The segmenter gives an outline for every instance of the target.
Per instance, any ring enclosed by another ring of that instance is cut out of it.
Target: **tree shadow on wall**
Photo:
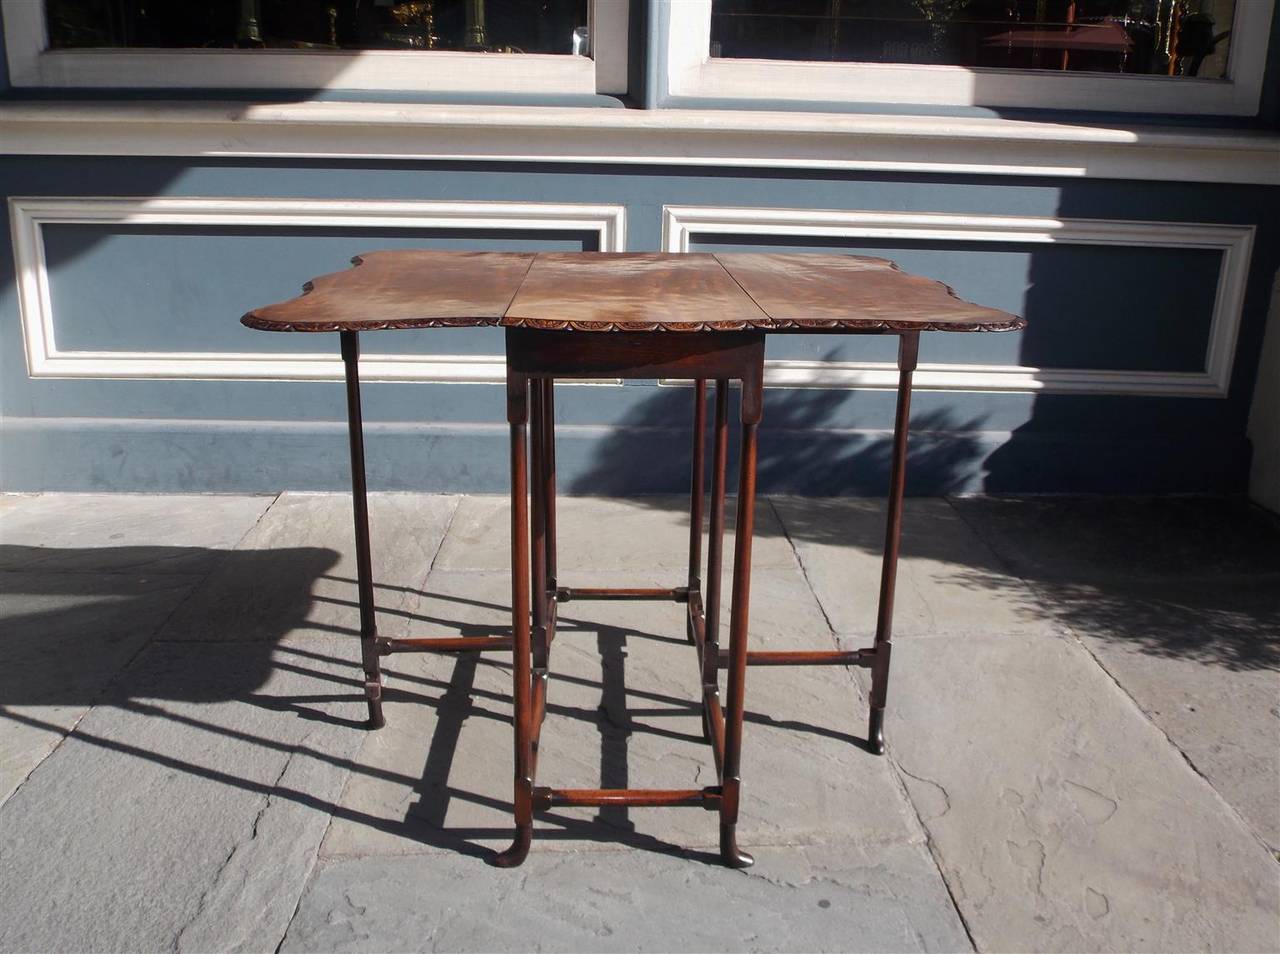
[[[1280,669],[1280,522],[1247,502],[1232,498],[1065,497],[953,498],[946,502],[907,500],[904,513],[903,560],[918,561],[932,580],[999,597],[1030,619],[1053,620],[1079,634],[1100,638],[1153,656],[1196,661],[1236,671]],[[891,432],[849,428],[849,403],[863,398],[847,391],[771,391],[767,393],[759,446],[759,493],[770,494],[818,493],[833,499],[885,494],[888,484]],[[688,387],[658,388],[597,447],[591,466],[568,486],[568,492],[635,496],[635,505],[669,513],[686,512],[691,456],[693,391]],[[785,534],[798,546],[828,544],[879,556],[884,540],[884,500],[793,500],[770,511],[768,501],[758,503],[756,529],[758,535]],[[989,448],[977,437],[985,421],[933,410],[913,417],[908,466],[908,494],[942,496],[966,488],[965,479]],[[737,427],[735,394],[731,396],[728,491],[736,490]],[[733,529],[733,505],[728,505],[727,527]]]
[[[758,494],[804,494],[814,496],[883,496],[888,492],[892,446],[892,417],[869,428],[855,424],[859,393],[842,389],[767,389],[763,419],[758,436]],[[618,495],[688,493],[690,477],[694,392],[690,386],[655,387],[594,449],[592,461],[564,488],[568,493]],[[984,427],[985,417],[977,416],[963,420],[943,408],[912,415],[906,493],[936,496],[960,490],[985,450],[976,436]],[[728,492],[736,491],[736,464],[740,432],[737,387],[731,384],[728,404],[729,456]],[[714,414],[714,382],[708,382],[706,459],[710,468]]]

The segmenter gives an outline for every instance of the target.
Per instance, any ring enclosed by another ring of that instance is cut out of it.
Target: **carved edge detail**
[[[597,332],[667,332],[676,333],[710,331],[780,330],[920,331],[992,332],[1022,330],[1026,325],[1026,318],[1012,317],[1003,321],[950,322],[902,321],[866,319],[817,319],[781,320],[773,319],[691,322],[578,322],[563,320],[523,318],[411,318],[381,321],[356,319],[345,321],[285,323],[261,318],[251,313],[241,317],[241,324],[257,330],[287,332],[325,332],[395,330],[471,327],[503,327],[558,331]]]
[[[975,332],[1017,331],[1026,327],[1026,318],[1011,315],[1001,321],[946,322],[899,321],[871,319],[776,319],[769,317],[747,320],[691,322],[655,322],[625,321],[602,323],[512,317],[492,318],[467,317],[445,318],[409,318],[388,320],[357,319],[323,322],[292,322],[260,317],[255,310],[241,316],[241,323],[250,329],[280,332],[332,332],[477,327],[508,327],[541,330],[590,332],[679,332],[764,330],[935,331]],[[940,287],[952,300],[963,301],[950,286],[936,280],[903,272],[899,264],[889,259],[865,256],[869,260],[881,263],[915,281]],[[350,274],[352,268],[315,277],[304,284],[300,295],[289,301],[296,301],[315,293],[317,289]],[[366,256],[380,253],[360,253],[351,258],[352,267],[361,267]],[[732,276],[732,272],[717,258],[717,262]]]

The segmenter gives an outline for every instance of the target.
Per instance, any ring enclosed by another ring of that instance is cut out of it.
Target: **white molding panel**
[[[234,226],[416,229],[421,228],[466,229],[571,230],[597,234],[601,251],[623,251],[625,246],[625,211],[622,206],[534,203],[237,198],[11,197],[9,201],[17,289],[28,371],[33,378],[340,380],[344,374],[334,344],[324,335],[316,343],[334,345],[329,353],[301,354],[64,351],[58,347],[42,229],[49,224]],[[464,382],[501,383],[506,379],[503,355],[387,355],[372,353],[361,356],[361,378],[372,381]]]
[[[1268,40],[1275,0],[1238,0],[1234,8],[1227,79],[1208,79],[1147,75],[980,68],[940,65],[717,58],[710,57],[712,0],[679,0],[663,6],[669,19],[666,82],[670,95],[755,102],[771,100],[808,102],[910,104],[1092,110],[1116,112],[1253,116],[1257,112],[1263,85]]]
[[[741,110],[625,109],[329,102],[267,103],[197,102],[56,102],[0,103],[0,155],[38,155],[537,162],[571,162],[613,165],[671,164],[685,167],[827,169],[914,173],[1034,176],[1280,185],[1280,135],[1261,131],[1163,127],[1135,124],[1068,124],[986,117],[952,117]]]
[[[929,213],[666,206],[663,212],[663,248],[675,252],[688,252],[691,235],[751,235],[924,240],[935,241],[1044,243],[1209,249],[1222,254],[1203,370],[1191,372],[937,364],[921,364],[913,379],[916,388],[940,390],[1121,394],[1224,398],[1229,388],[1255,230],[1252,226],[1136,221],[1068,219]],[[897,368],[888,362],[834,362],[782,360],[766,362],[766,383],[777,386],[827,388],[896,388]]]

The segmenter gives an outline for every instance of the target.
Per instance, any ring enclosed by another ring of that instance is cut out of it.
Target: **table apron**
[[[560,331],[554,332],[510,328],[505,332],[508,370],[527,377],[582,378],[615,377],[629,379],[671,378],[694,379],[724,378],[742,380],[762,365],[765,336],[761,331],[687,333],[670,331],[611,333],[579,331]]]

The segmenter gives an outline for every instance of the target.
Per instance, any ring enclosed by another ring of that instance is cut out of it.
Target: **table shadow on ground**
[[[358,630],[329,625],[318,634],[306,620],[316,582],[323,579],[348,585],[355,606],[355,579],[329,573],[339,555],[322,547],[253,551],[205,551],[191,547],[51,548],[2,546],[6,638],[0,644],[0,720],[30,729],[71,735],[82,743],[153,762],[209,781],[292,801],[371,828],[486,860],[513,831],[509,825],[478,828],[448,827],[443,823],[451,800],[469,801],[507,814],[512,810],[509,784],[487,791],[468,790],[451,783],[459,738],[467,719],[491,719],[510,726],[510,690],[496,691],[476,685],[482,666],[508,675],[509,661],[467,654],[444,656],[452,667],[444,679],[410,673],[396,656],[383,661],[391,678],[385,699],[429,707],[436,713],[426,761],[418,775],[385,769],[351,758],[199,718],[198,704],[230,702],[348,728],[365,728]],[[402,819],[390,820],[300,791],[250,780],[200,762],[198,744],[184,757],[149,751],[144,736],[121,740],[51,721],[39,707],[88,707],[104,705],[274,750],[323,761],[352,774],[372,776],[422,793],[419,809]],[[549,704],[548,713],[592,725],[598,734],[601,787],[629,786],[629,747],[636,732],[700,740],[655,723],[656,707],[689,714],[696,727],[699,702],[628,685],[624,647],[628,639],[651,639],[687,647],[684,636],[591,625],[601,665],[599,680],[553,672],[553,677],[600,694],[596,708]],[[205,561],[225,567],[228,561],[244,561],[254,576],[274,581],[277,631],[264,638],[197,643],[166,639],[165,624],[176,600],[156,608],[139,580],[198,585],[195,578],[143,569]],[[624,806],[609,806],[589,821],[552,812],[539,813],[537,839],[604,842],[711,863],[719,856],[637,832]],[[380,609],[406,618],[407,624],[438,624],[463,635],[510,635],[510,627],[483,626],[441,616]],[[825,735],[861,747],[864,740],[824,727],[747,710],[745,722]],[[198,649],[202,660],[168,665],[140,677],[137,663],[149,650],[181,656]],[[320,692],[283,693],[270,689],[272,675],[284,672],[330,688]],[[509,605],[436,595],[432,598],[510,614]],[[379,603],[391,603],[409,588],[378,585]],[[578,624],[572,613],[564,613],[559,626],[566,637]],[[207,654],[227,654],[214,675],[208,671]],[[494,755],[507,763],[509,747]]]

